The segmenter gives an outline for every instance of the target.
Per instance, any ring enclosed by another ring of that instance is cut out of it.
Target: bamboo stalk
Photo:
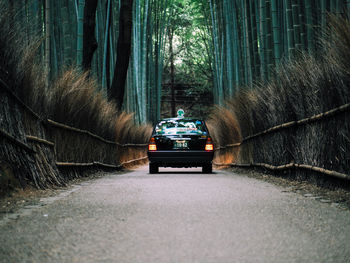
[[[83,0],[79,0],[78,3],[77,22],[77,47],[76,49],[77,57],[76,63],[78,67],[82,67],[81,66],[83,59],[83,18],[85,1]]]
[[[274,53],[273,49],[274,49],[272,25],[271,10],[271,1],[269,0],[265,0],[265,13],[266,19],[265,26],[266,40],[265,44],[266,46],[265,50],[266,54],[266,61],[268,69],[267,76],[269,80],[274,70],[274,64],[273,53]]]
[[[31,153],[36,153],[33,149],[26,144],[20,141],[5,131],[1,129],[0,130],[0,134],[10,141],[17,145],[18,146],[19,146],[25,150]]]
[[[318,172],[326,175],[333,176],[337,178],[346,180],[350,180],[350,175],[345,174],[330,170],[329,170],[322,168],[309,165],[300,164],[296,164],[295,166],[301,168]]]
[[[293,57],[293,56],[295,52],[294,32],[293,21],[292,11],[292,7],[291,0],[284,0],[284,2],[286,10],[286,17],[287,35],[287,40],[288,52],[289,58]]]
[[[92,163],[77,163],[61,162],[56,162],[56,166],[61,167],[85,167],[92,166],[94,165],[93,161]]]
[[[234,163],[230,166],[237,167],[262,167],[266,168],[270,170],[274,170],[274,171],[278,170],[280,171],[294,168],[298,168],[303,169],[310,170],[326,175],[335,177],[341,179],[346,180],[350,180],[350,175],[330,170],[322,168],[304,164],[299,164],[291,163],[283,165],[277,166],[272,165],[264,163],[258,163],[242,164]]]
[[[95,165],[100,166],[107,168],[113,168],[117,169],[121,168],[121,165],[115,165],[107,164],[99,162],[94,162]]]
[[[105,33],[103,49],[104,49],[103,52],[102,80],[102,87],[105,87],[107,91],[110,88],[108,84],[107,77],[106,78],[107,75],[108,65],[110,62],[108,58],[108,43],[110,36],[109,32],[110,28],[111,2],[112,1],[108,0],[107,5],[107,15],[106,20]]]
[[[239,22],[238,20],[236,3],[234,1],[232,4],[233,34],[233,39],[234,47],[233,54],[234,58],[235,76],[235,92],[237,92],[239,88],[239,87],[242,83],[242,79],[243,79],[241,72],[241,62],[240,64],[241,58],[241,49],[239,37],[239,29],[238,31],[239,26]]]
[[[85,130],[83,130],[73,127],[60,123],[56,122],[52,120],[48,119],[47,122],[48,124],[59,128],[68,130],[88,135],[96,139],[108,144],[112,144],[121,147],[144,147],[148,145],[149,144],[122,144],[115,142],[107,140],[97,135]]]
[[[26,135],[26,139],[29,141],[31,141],[45,144],[51,147],[53,147],[56,145],[52,142],[48,141],[44,139],[29,135]]]
[[[310,166],[312,165],[299,164],[291,163],[283,165],[278,166],[274,166],[269,164],[264,163],[260,163],[240,164],[234,163],[230,165],[232,166],[243,167],[262,167],[266,168],[270,170],[284,170],[294,168],[299,168],[311,170],[328,175],[335,176],[342,179],[350,180],[350,176],[348,175],[318,167]]]
[[[105,139],[88,131],[79,129],[74,127],[69,126],[64,124],[59,123],[49,119],[47,121],[48,124],[59,128],[68,130],[73,131],[79,133],[86,134],[96,139],[108,144],[114,144],[112,145],[122,146],[121,144],[111,141]]]
[[[84,167],[99,166],[107,168],[112,168],[117,169],[121,168],[121,165],[117,165],[107,164],[99,162],[81,163],[63,162],[56,162],[56,166],[61,167]]]
[[[251,64],[251,50],[252,52],[251,43],[251,31],[250,18],[248,17],[250,14],[249,6],[247,2],[248,1],[242,1],[242,7],[243,17],[242,21],[243,29],[242,27],[243,33],[243,38],[245,50],[244,52],[245,56],[245,72],[246,76],[245,77],[246,81],[245,85],[250,85],[252,82],[253,77],[252,74],[252,70],[253,68]]]
[[[147,77],[147,72],[148,52],[149,46],[147,46],[147,37],[150,33],[148,21],[149,19],[149,9],[150,9],[149,5],[150,5],[149,0],[146,0],[144,5],[143,30],[142,38],[141,42],[142,44],[141,59],[142,63],[141,70],[142,68],[141,77],[141,81],[142,85],[141,87],[142,101],[141,106],[142,108],[140,114],[141,118],[140,121],[141,123],[145,123],[149,117],[148,115],[147,117],[147,86],[148,82]]]
[[[233,144],[229,144],[224,146],[220,146],[216,148],[215,147],[215,151],[228,148],[240,147],[242,143],[237,143]]]
[[[51,47],[50,42],[51,36],[51,32],[50,28],[51,24],[50,7],[50,0],[46,0],[45,3],[45,69],[46,77],[45,81],[46,88],[48,88],[50,79],[50,65]]]
[[[252,54],[253,60],[252,58],[254,75],[253,78],[256,79],[260,79],[260,62],[258,44],[259,46],[258,39],[258,30],[256,20],[258,15],[256,13],[256,5],[257,5],[256,1],[252,0],[248,1],[248,3],[250,6],[250,17],[251,29],[252,49],[253,49]]]
[[[237,147],[241,146],[241,143],[236,143],[234,144],[229,144],[225,146],[227,147]]]
[[[286,164],[284,165],[276,166],[264,163],[255,163],[251,165],[254,165],[252,166],[264,167],[271,170],[283,170],[292,168],[296,165],[293,163]]]
[[[224,9],[225,10],[223,13],[225,24],[226,30],[224,38],[226,43],[226,56],[227,78],[227,83],[228,97],[232,97],[234,93],[234,78],[233,76],[234,72],[234,68],[233,59],[234,55],[232,51],[234,45],[232,39],[233,29],[232,16],[232,12],[231,7],[232,3],[230,3],[226,0],[223,1]]]
[[[244,164],[232,163],[231,166],[236,167],[250,167],[253,165],[251,164]]]
[[[213,162],[212,164],[216,166],[231,166],[230,162],[229,164],[221,163],[219,163]]]
[[[301,31],[300,18],[299,20],[300,9],[298,0],[292,0],[292,6],[291,4],[292,10],[292,15],[293,25],[294,35],[295,47],[297,50],[301,50],[301,39],[300,35]]]
[[[327,16],[327,0],[321,0],[321,20],[320,18],[321,22],[321,28],[326,28]]]
[[[129,164],[135,162],[147,159],[149,157],[146,156],[141,158],[131,160],[121,163],[121,165]]]
[[[125,147],[145,147],[149,145],[147,144],[121,144],[118,146]]]
[[[286,128],[294,127],[294,126],[306,124],[312,122],[319,121],[323,119],[328,118],[346,111],[349,111],[350,107],[350,103],[349,103],[328,111],[324,113],[322,113],[303,119],[297,121],[293,121],[279,125],[273,127],[266,130],[247,137],[242,140],[242,143],[254,138],[259,137],[266,134],[278,131],[279,130]]]
[[[265,27],[266,19],[266,11],[265,13],[266,5],[265,0],[261,1],[258,1],[259,5],[259,25],[260,31],[259,29],[260,34],[259,47],[260,47],[261,67],[261,74],[262,80],[266,80],[268,75],[267,65],[266,48],[267,50],[266,43],[266,25]]]
[[[62,37],[63,47],[62,51],[63,57],[63,64],[66,66],[70,65],[72,60],[71,55],[71,30],[69,20],[69,13],[68,8],[69,10],[68,3],[65,1],[60,1],[61,5],[62,4],[61,8],[62,24],[62,32],[63,36]]]
[[[278,18],[278,5],[277,0],[271,0],[271,9],[272,29],[273,36],[274,56],[274,60],[276,67],[279,63],[281,58],[281,28]]]
[[[314,35],[315,33],[313,28],[314,26],[314,19],[312,9],[313,8],[312,1],[310,0],[306,0],[305,3],[305,9],[306,23],[306,27],[307,45],[308,52],[312,54],[315,50],[315,46]]]
[[[300,33],[301,49],[306,51],[307,49],[307,34],[306,23],[305,2],[301,0],[299,0],[298,5],[299,3],[299,16],[298,14],[299,19],[300,29]]]

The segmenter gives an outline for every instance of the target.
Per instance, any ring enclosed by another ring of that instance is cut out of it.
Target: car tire
[[[149,173],[152,174],[158,173],[159,169],[158,165],[156,164],[149,163]]]
[[[203,173],[210,173],[208,174],[212,173],[212,164],[210,163],[203,165],[202,170]]]

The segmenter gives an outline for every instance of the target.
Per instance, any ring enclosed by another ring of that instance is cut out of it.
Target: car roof
[[[188,121],[193,120],[204,121],[203,119],[194,117],[186,117],[180,118],[182,117],[178,118],[178,117],[176,118],[167,118],[159,120],[158,122],[172,120],[190,120]]]

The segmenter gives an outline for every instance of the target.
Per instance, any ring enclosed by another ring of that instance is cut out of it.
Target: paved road
[[[0,262],[142,262],[196,262],[200,263],[214,262],[350,262],[350,212],[294,193],[286,192],[283,188],[244,176],[223,171],[217,171],[213,174],[201,174],[198,169],[176,171],[171,169],[166,169],[160,174],[150,175],[144,167],[129,173],[110,175],[80,184],[53,197],[42,199],[38,205],[24,208],[16,214],[11,214],[0,220]]]

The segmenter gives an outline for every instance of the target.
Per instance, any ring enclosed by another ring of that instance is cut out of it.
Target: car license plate
[[[174,142],[174,148],[181,149],[185,149],[189,146],[188,145],[187,141],[183,140],[178,140]]]

